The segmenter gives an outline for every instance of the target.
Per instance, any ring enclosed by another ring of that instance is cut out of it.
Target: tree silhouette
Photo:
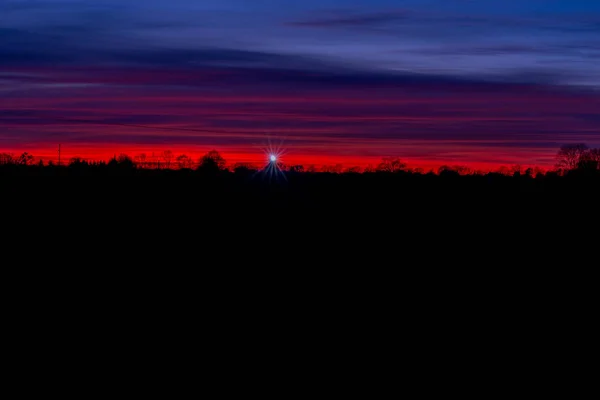
[[[361,172],[361,168],[358,166],[350,166],[352,167],[348,167],[345,171],[347,173],[353,174],[357,174]]]
[[[147,155],[144,153],[140,153],[134,157],[134,161],[137,165],[140,168],[144,168],[146,167]]]
[[[158,156],[153,152],[147,159],[146,166],[149,168],[160,168],[160,157]]]
[[[289,167],[289,171],[293,173],[303,173],[304,171],[304,166],[302,165],[292,165]]]
[[[129,164],[133,165],[133,162],[130,156],[126,155],[128,154],[121,153],[117,158],[117,161],[121,164]]]
[[[250,163],[239,162],[235,164],[234,163],[233,169],[234,173],[243,175],[246,174],[257,171],[256,167]]]
[[[443,165],[438,168],[438,175],[442,177],[453,177],[460,176],[460,172],[455,168],[450,166],[444,165]]]
[[[34,156],[26,152],[24,152],[15,160],[17,165],[29,165],[33,164],[34,160]]]
[[[176,157],[176,162],[179,169],[191,169],[192,167],[192,159],[188,156],[184,154],[180,155]]]
[[[12,164],[14,163],[14,159],[12,154],[6,153],[0,153],[0,165],[5,165]]]
[[[403,170],[407,167],[406,163],[402,162],[399,158],[395,157],[384,157],[378,166],[377,165],[376,171],[381,172],[398,172]]]
[[[577,144],[568,144],[561,146],[556,156],[557,160],[556,166],[561,169],[572,170],[576,168],[582,156],[588,148],[585,144],[581,143]]]
[[[328,173],[333,173],[337,174],[341,173],[343,168],[342,164],[338,164],[334,165],[323,165],[321,169],[321,172]]]
[[[577,168],[582,169],[592,170],[600,168],[600,149],[594,148],[586,151],[582,154],[578,163]]]
[[[162,156],[165,162],[166,168],[169,169],[174,156],[171,150],[165,150]]]
[[[131,157],[126,154],[122,153],[120,154],[109,161],[108,166],[114,168],[116,167],[120,169],[134,169],[135,165]]]
[[[81,167],[88,166],[88,162],[79,157],[72,157],[69,162],[68,167]]]
[[[460,175],[468,175],[473,173],[473,170],[465,166],[459,165],[449,166],[443,165],[445,166],[440,167],[441,169],[450,170],[459,174]],[[518,172],[519,170],[520,172],[521,167],[517,165],[512,168],[513,174]]]
[[[591,172],[596,172],[600,167],[600,149],[589,149],[582,153],[578,161],[577,166],[577,170]]]
[[[364,173],[371,173],[376,172],[376,168],[371,164],[368,164],[363,170]]]
[[[218,172],[224,170],[226,163],[225,159],[221,156],[219,152],[215,150],[211,150],[204,155],[199,161],[198,171],[199,170],[206,172]]]

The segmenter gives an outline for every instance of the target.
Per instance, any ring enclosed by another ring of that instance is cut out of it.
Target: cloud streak
[[[233,149],[251,154],[268,134],[285,136],[287,146],[306,156],[338,159],[346,157],[354,161],[385,155],[395,155],[410,159],[443,160],[456,163],[470,163],[468,157],[486,158],[514,164],[516,155],[523,157],[521,161],[551,163],[553,154],[561,143],[582,141],[592,145],[598,142],[597,132],[600,124],[594,113],[600,108],[600,99],[596,94],[541,85],[456,79],[442,77],[368,73],[339,75],[327,72],[271,70],[246,68],[164,69],[139,67],[115,69],[81,68],[57,72],[41,69],[30,70],[33,88],[1,96],[2,146],[16,148],[30,142],[49,148],[60,142],[72,145],[121,146],[139,144],[162,146],[219,147],[225,151]]]

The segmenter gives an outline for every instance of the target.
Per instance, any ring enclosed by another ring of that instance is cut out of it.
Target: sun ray
[[[265,177],[271,182],[279,180],[287,180],[284,169],[284,157],[287,152],[284,146],[286,135],[277,135],[273,136],[266,132],[266,137],[265,142],[261,149],[264,154],[266,163],[260,172]]]

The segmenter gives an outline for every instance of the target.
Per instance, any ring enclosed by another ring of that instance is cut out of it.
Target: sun
[[[283,146],[284,140],[286,138],[278,137],[273,138],[268,136],[266,145],[261,148],[264,153],[266,164],[261,171],[261,175],[265,176],[271,181],[286,181],[284,160],[285,158],[286,150]],[[271,140],[276,139],[276,144]]]
[[[283,146],[283,139],[279,139],[279,143],[274,143],[269,136],[268,143],[262,148],[267,162],[266,169],[273,166],[277,167],[282,165],[283,159],[286,152]]]

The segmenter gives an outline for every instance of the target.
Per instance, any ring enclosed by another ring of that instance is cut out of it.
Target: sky
[[[230,162],[260,161],[269,142],[285,150],[286,163],[368,165],[386,157],[401,157],[409,166],[430,168],[444,164],[490,169],[501,165],[552,166],[557,149],[566,143],[585,143],[590,147],[600,147],[600,2],[585,0],[304,0],[300,2],[268,0],[0,0],[0,152],[27,152],[42,158],[56,158],[59,143],[65,158],[105,159],[115,154],[159,153],[165,150],[197,156],[216,148]]]

